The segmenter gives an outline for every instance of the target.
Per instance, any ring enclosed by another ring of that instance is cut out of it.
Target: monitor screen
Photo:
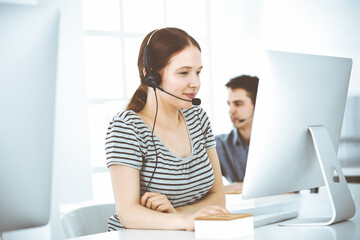
[[[48,223],[50,207],[51,183],[51,174],[53,150],[56,74],[58,30],[58,11],[52,8],[4,4],[0,4],[0,107],[1,111],[0,126],[0,233],[13,230],[42,226]]]
[[[278,194],[317,187],[325,185],[333,187],[331,174],[335,173],[341,175],[341,168],[336,158],[336,154],[339,142],[352,64],[352,60],[344,58],[274,51],[266,51],[260,65],[259,83],[250,142],[247,166],[243,186],[243,198],[247,199]],[[333,191],[334,197],[338,197],[342,193]],[[343,188],[347,188],[346,180],[342,178],[344,182]],[[319,159],[324,162],[319,165]]]

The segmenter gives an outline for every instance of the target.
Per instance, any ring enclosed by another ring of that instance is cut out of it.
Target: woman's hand
[[[194,231],[194,224],[195,218],[206,216],[214,214],[229,214],[229,211],[223,207],[219,206],[209,206],[201,209],[195,213],[190,215],[187,215],[185,219],[185,225],[186,230],[190,231]]]
[[[168,213],[177,213],[176,209],[174,208],[168,199],[167,196],[160,193],[152,192],[147,192],[141,197],[140,202],[140,204],[145,207],[156,211]]]

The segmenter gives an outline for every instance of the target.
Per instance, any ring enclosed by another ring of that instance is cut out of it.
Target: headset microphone
[[[163,92],[178,99],[185,101],[192,102],[193,105],[200,105],[201,103],[201,99],[197,98],[193,98],[192,100],[184,99],[176,96],[166,91],[162,88],[160,86],[156,86],[156,88],[157,88]]]
[[[192,104],[195,105],[200,105],[201,103],[201,99],[197,98],[193,98],[192,100]]]
[[[244,122],[254,116],[253,115],[252,113],[248,118],[242,119],[241,119],[237,122],[241,123]]]

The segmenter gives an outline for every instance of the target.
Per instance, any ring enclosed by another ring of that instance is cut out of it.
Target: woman
[[[175,229],[194,230],[194,218],[212,214],[229,213],[225,208],[225,196],[223,190],[221,172],[215,147],[215,143],[208,118],[205,112],[199,107],[192,106],[191,100],[195,97],[200,87],[200,81],[199,76],[202,69],[200,46],[192,37],[182,30],[175,28],[164,28],[149,33],[142,42],[138,59],[138,66],[141,83],[131,100],[126,110],[116,115],[108,128],[106,143],[107,164],[110,170],[116,206],[116,213],[109,219],[109,231],[118,230],[124,228],[147,229]],[[165,91],[155,91],[160,88]]]

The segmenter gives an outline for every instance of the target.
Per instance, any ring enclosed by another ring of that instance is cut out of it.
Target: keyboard
[[[280,212],[268,214],[254,216],[254,228],[259,227],[270,224],[283,221],[290,219],[295,218],[298,216],[298,212],[294,211],[287,211],[285,212]]]

